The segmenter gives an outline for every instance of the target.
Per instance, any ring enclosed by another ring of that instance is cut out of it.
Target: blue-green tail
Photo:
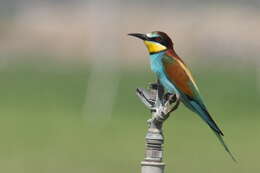
[[[211,128],[214,133],[217,137],[220,142],[223,146],[234,162],[238,162],[237,161],[227,146],[223,139],[224,134],[222,132],[217,125],[213,119],[212,119],[207,110],[200,107],[198,110],[197,108],[195,112],[197,112],[200,116]]]
[[[233,155],[224,141],[222,136],[213,130],[214,134],[216,135],[218,139],[225,149],[232,159],[233,161],[237,163],[237,161],[235,157]]]
[[[183,103],[194,112],[198,114],[209,126],[217,137],[220,142],[228,153],[234,162],[238,162],[237,161],[227,146],[222,137],[224,135],[213,119],[211,117],[204,104],[201,102],[184,97],[185,99]]]

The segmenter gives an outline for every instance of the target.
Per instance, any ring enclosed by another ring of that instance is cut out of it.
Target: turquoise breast
[[[154,72],[161,83],[167,91],[167,92],[179,94],[179,93],[173,84],[169,81],[167,76],[164,70],[164,67],[162,61],[165,52],[161,52],[159,53],[150,55],[151,70]]]

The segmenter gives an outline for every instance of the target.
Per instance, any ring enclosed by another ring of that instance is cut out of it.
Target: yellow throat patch
[[[148,49],[149,53],[154,53],[162,51],[167,49],[167,47],[165,47],[165,46],[155,42],[151,41],[144,41],[144,42]]]

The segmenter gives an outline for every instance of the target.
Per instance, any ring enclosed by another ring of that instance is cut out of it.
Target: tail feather
[[[214,131],[213,131],[215,135],[216,135],[218,139],[225,149],[228,154],[229,154],[233,161],[237,163],[237,161],[235,157],[233,155],[229,149],[227,145],[224,141],[222,136],[218,133]]]
[[[216,123],[212,118],[204,105],[202,105],[197,102],[193,100],[188,103],[192,105],[192,107],[193,111],[197,113],[211,128],[212,130],[221,135],[224,136],[223,132],[220,129]]]
[[[220,142],[223,146],[227,153],[229,154],[233,161],[237,163],[237,161],[227,146],[223,139],[224,134],[222,132],[218,126],[212,118],[206,108],[202,102],[199,102],[190,98],[184,97],[182,97],[183,101],[184,104],[191,110],[199,115],[209,126],[217,137]]]

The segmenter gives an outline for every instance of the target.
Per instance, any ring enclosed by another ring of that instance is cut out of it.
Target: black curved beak
[[[130,33],[127,35],[132,36],[133,36],[143,40],[148,40],[148,38],[145,34],[135,33]]]

